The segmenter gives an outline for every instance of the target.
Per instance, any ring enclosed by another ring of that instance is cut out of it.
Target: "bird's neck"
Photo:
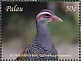
[[[42,46],[47,47],[47,44],[50,48],[51,42],[52,44],[50,33],[47,26],[47,23],[37,23],[37,31],[36,38],[35,38],[37,42],[41,44]]]
[[[37,26],[37,34],[40,36],[45,36],[43,37],[47,36],[45,37],[50,36],[50,34],[49,30],[47,26],[47,23],[38,23]]]

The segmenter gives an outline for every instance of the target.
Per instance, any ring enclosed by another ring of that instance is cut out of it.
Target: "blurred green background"
[[[59,54],[71,55],[71,57],[59,57],[62,59],[78,59],[78,49],[79,33],[78,19],[79,13],[79,3],[77,2],[55,2],[57,3],[53,2],[2,2],[2,15],[3,23],[2,28],[3,26],[2,33],[3,49],[3,59],[14,59],[17,57],[10,57],[10,54],[18,54],[22,52],[26,47],[27,46],[32,42],[35,36],[36,32],[36,26],[35,21],[36,21],[35,19],[36,15],[41,11],[39,10],[45,9],[49,9],[53,11],[55,15],[56,15],[62,19],[63,21],[63,23],[57,22],[50,22],[48,25],[49,31],[50,29],[51,36],[56,48],[57,49]],[[5,7],[8,6],[15,6],[13,5],[17,5],[24,8],[23,12],[6,12]],[[76,11],[74,12],[72,12],[68,11],[68,12],[65,11],[67,6],[72,6],[76,7]]]

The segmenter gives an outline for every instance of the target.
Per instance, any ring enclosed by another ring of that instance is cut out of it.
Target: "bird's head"
[[[52,11],[47,9],[44,9],[39,12],[39,13],[36,17],[36,23],[40,22],[45,23],[47,23],[51,21],[62,22],[63,22],[63,20],[56,16]]]

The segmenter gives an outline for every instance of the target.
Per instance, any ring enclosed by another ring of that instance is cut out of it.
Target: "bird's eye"
[[[52,15],[46,14],[44,15],[46,16],[50,16]]]

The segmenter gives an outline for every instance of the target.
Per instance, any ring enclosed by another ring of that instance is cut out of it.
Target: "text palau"
[[[16,6],[11,7],[13,6],[6,6],[5,10],[8,12],[16,12],[21,11],[19,12],[23,11],[23,7],[18,7],[18,5],[14,5]]]

